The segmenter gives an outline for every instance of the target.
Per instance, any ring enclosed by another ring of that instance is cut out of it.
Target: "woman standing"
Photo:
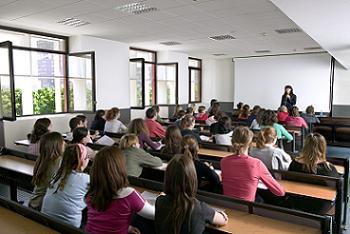
[[[284,89],[285,91],[282,97],[281,103],[281,107],[283,105],[287,107],[290,112],[292,108],[292,107],[296,105],[297,97],[293,92],[293,90],[292,86],[288,85],[286,85]]]

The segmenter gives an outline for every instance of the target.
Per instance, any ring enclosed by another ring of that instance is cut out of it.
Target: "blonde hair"
[[[296,158],[303,161],[303,169],[308,172],[311,173],[311,172],[315,174],[317,173],[317,164],[321,162],[326,162],[326,164],[329,168],[329,164],[326,160],[326,154],[327,144],[325,139],[321,134],[317,133],[312,133],[307,136],[305,140],[304,147],[302,150],[301,155]]]
[[[247,148],[248,148],[252,141],[253,137],[253,132],[247,127],[240,126],[236,128],[235,128],[232,135],[232,149],[234,154],[237,155],[243,154],[246,149]]]
[[[138,137],[134,134],[127,134],[123,136],[120,141],[119,146],[120,149],[123,150],[127,149],[132,147],[138,143],[139,143]]]
[[[257,142],[256,141],[257,148],[261,149],[265,147],[265,144],[269,144],[274,142],[274,141],[277,137],[277,135],[276,130],[272,127],[269,126],[260,131],[258,135]]]

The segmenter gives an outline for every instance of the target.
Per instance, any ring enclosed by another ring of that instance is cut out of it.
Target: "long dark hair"
[[[50,119],[46,118],[39,118],[35,123],[31,134],[30,137],[30,143],[38,143],[42,135],[43,135],[48,132],[49,132],[48,127],[49,127],[51,123]]]
[[[162,152],[170,154],[176,154],[180,153],[181,149],[181,143],[182,137],[180,129],[176,126],[169,126],[166,130],[166,132],[164,140],[165,145],[163,149],[162,148]]]
[[[260,121],[260,123],[259,124],[263,126],[273,126],[273,124],[278,122],[277,116],[275,112],[271,110],[265,110],[262,115]]]
[[[43,176],[46,171],[51,163],[61,157],[63,148],[64,141],[62,136],[61,133],[55,132],[51,132],[44,135],[43,135],[41,141],[40,139],[39,156],[36,161],[33,171],[33,176],[32,183],[35,185],[39,184],[42,179]]]
[[[287,95],[286,89],[290,89],[291,91],[290,92],[290,96],[293,96],[294,95],[292,86],[291,85],[287,85],[284,87],[284,91],[285,89],[284,95]]]
[[[105,114],[105,110],[99,109],[101,110],[97,110],[95,115],[94,120],[98,120],[103,119],[103,117]]]
[[[170,225],[169,229],[169,233],[180,234],[182,225],[187,224],[191,233],[190,226],[191,215],[195,204],[196,198],[197,186],[198,182],[195,167],[193,161],[190,157],[180,155],[176,155],[169,163],[166,170],[165,175],[165,179],[164,184],[165,190],[164,192],[172,198],[173,202],[172,202],[170,211],[165,219]]]
[[[88,136],[89,132],[89,130],[87,128],[83,127],[78,127],[73,130],[73,138],[71,142],[72,143],[81,143],[81,142],[84,138]]]
[[[127,177],[124,154],[122,152],[118,147],[114,146],[105,147],[97,153],[94,159],[92,166],[90,170],[90,186],[86,196],[90,198],[92,207],[98,211],[105,211],[113,200],[113,197],[117,196],[119,191],[123,188],[127,187],[129,183]]]

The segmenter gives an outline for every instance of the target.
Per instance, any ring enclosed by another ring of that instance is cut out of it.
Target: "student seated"
[[[314,107],[311,105],[306,108],[306,113],[304,113],[302,114],[302,118],[304,119],[307,124],[321,123],[320,122],[320,121],[315,115]]]
[[[120,116],[120,111],[118,108],[114,107],[107,111],[106,116],[106,121],[104,129],[105,132],[116,133],[122,133],[127,131],[127,127],[119,120]]]
[[[193,107],[187,107],[186,110],[186,115],[190,115],[194,116],[194,111]]]
[[[181,128],[181,121],[186,114],[186,112],[184,110],[180,110],[178,113],[175,123],[175,127],[176,126],[179,128]]]
[[[97,110],[93,121],[91,125],[91,129],[93,130],[97,130],[101,132],[104,132],[105,124],[106,123],[105,116],[105,111],[103,110]]]
[[[133,229],[130,225],[133,216],[137,214],[145,218],[153,220],[154,218],[154,207],[144,200],[138,192],[133,188],[129,187],[129,184],[125,166],[126,164],[124,156],[121,150],[114,146],[104,148],[98,152],[92,165],[90,172],[90,182],[89,189],[86,196],[86,202],[88,210],[87,216],[86,232],[91,234],[110,233],[127,233]],[[137,229],[138,232],[131,232],[134,233],[140,233]]]
[[[181,105],[176,104],[178,105],[175,106],[175,110],[173,116],[174,119],[178,119],[178,114],[181,109],[182,111],[182,109]]]
[[[215,129],[215,136],[214,134],[215,142],[216,144],[225,145],[231,145],[232,133],[232,129],[231,120],[229,117],[225,116],[218,120],[216,131]],[[212,124],[211,128],[213,126]]]
[[[165,131],[163,127],[157,121],[156,123],[157,114],[154,108],[148,108],[146,111],[146,115],[145,124],[148,130],[149,134],[149,135],[151,138],[155,138],[157,137],[163,139],[165,136]]]
[[[41,211],[42,212],[57,219],[74,226],[78,228],[81,226],[82,214],[83,209],[86,207],[85,200],[85,196],[88,190],[89,183],[90,179],[88,174],[83,173],[89,162],[89,160],[86,149],[82,144],[74,144],[66,147],[63,156],[61,165],[51,182],[49,187],[47,190],[43,200]]]
[[[217,104],[218,102],[218,100],[216,99],[211,99],[210,104],[210,108],[209,106],[207,113],[208,111],[208,115],[211,111],[211,110],[216,102]]]
[[[317,133],[311,133],[306,137],[305,141],[304,146],[300,155],[293,160],[290,165],[288,170],[291,171],[302,172],[312,174],[327,176],[336,177],[340,177],[336,169],[333,164],[329,163],[326,158],[327,144],[325,138],[321,134]]]
[[[254,119],[255,120],[256,119],[259,112],[261,108],[259,105],[255,105],[253,108],[252,112],[249,116],[247,120],[248,125],[249,127],[252,123]]]
[[[72,117],[74,118],[71,118],[69,122],[70,132],[66,134],[67,136],[66,135],[66,140],[71,141],[73,138],[73,130],[78,127],[85,127],[85,126],[81,118],[77,117]]]
[[[292,160],[290,156],[285,151],[281,149],[276,146],[277,139],[277,135],[275,129],[269,126],[265,128],[259,132],[256,147],[250,149],[249,155],[262,161],[269,170],[280,170],[284,171],[288,170],[288,168]]]
[[[217,113],[214,117],[215,122],[214,122],[211,124],[209,130],[210,128],[210,133],[214,135],[218,133],[220,126],[221,128],[221,123],[220,125],[219,120],[225,116],[226,116],[226,114],[220,111],[221,112],[217,112]]]
[[[169,126],[166,130],[166,134],[164,140],[165,145],[162,149],[161,152],[165,154],[171,154],[173,155],[181,153],[181,145],[182,137],[180,129],[176,126]]]
[[[199,134],[195,131],[194,132],[195,121],[194,117],[190,115],[186,115],[181,121],[181,132],[182,136],[191,135],[195,137],[198,143],[202,143],[200,142],[202,141]]]
[[[253,138],[253,133],[246,127],[241,126],[234,129],[232,137],[232,145],[233,155],[223,158],[220,163],[222,174],[223,191],[224,195],[231,196],[235,198],[254,202],[259,180],[263,182],[272,193],[278,196],[284,196],[285,193],[283,188],[272,176],[264,164],[259,160],[248,155],[248,150]]]
[[[299,112],[298,107],[294,106],[291,111],[291,116],[289,116],[287,117],[285,122],[286,126],[302,127],[306,129],[308,129],[308,126],[304,119],[301,117],[300,116]]]
[[[236,105],[237,109],[233,111],[233,118],[236,119],[237,119],[242,110],[244,104],[241,102],[240,102]]]
[[[243,105],[242,109],[239,114],[237,118],[239,118],[237,119],[241,121],[245,121],[249,118],[250,112],[250,106],[246,104],[244,105]]]
[[[144,166],[151,167],[158,167],[162,166],[162,161],[160,158],[156,157],[153,156],[142,149],[140,147],[139,140],[138,142],[138,137],[134,134],[127,134],[122,137],[120,142],[119,145],[120,148],[123,152],[125,156],[126,160],[126,167],[127,173],[130,177],[131,176],[139,177],[141,174]]]
[[[260,126],[262,117],[265,111],[265,109],[263,108],[261,108],[258,113],[256,117],[252,122],[250,126],[250,129],[255,130],[260,130],[261,128]]]
[[[88,156],[89,159],[94,159],[96,152],[86,145],[91,142],[90,134],[88,129],[84,127],[79,127],[73,130],[73,138],[71,142],[73,144],[82,144],[86,149]]]
[[[29,202],[29,207],[41,211],[42,201],[44,196],[49,185],[49,182],[53,176],[57,171],[60,165],[63,152],[65,147],[65,143],[61,134],[57,132],[51,132],[47,133],[41,137],[39,155],[35,163],[33,171],[33,177],[32,182],[35,187],[34,188],[33,194]]]
[[[282,105],[279,109],[277,115],[278,122],[281,124],[284,124],[285,123],[287,118],[288,118],[289,114],[288,108],[284,105]]]
[[[207,126],[211,126],[212,124],[217,122],[217,119],[215,119],[215,115],[216,117],[218,113],[221,112],[220,109],[220,104],[217,102],[215,102],[210,110],[209,113],[208,119],[206,120],[206,124]]]
[[[184,154],[184,157],[188,157],[192,159],[194,162],[195,167],[197,176],[198,186],[201,186],[204,180],[210,183],[207,185],[202,189],[214,192],[221,193],[222,189],[220,178],[213,168],[213,166],[208,163],[203,162],[199,160],[198,154],[199,148],[197,141],[195,137],[190,135],[186,135],[188,136],[184,136],[181,143],[182,147],[182,154]]]
[[[203,233],[207,224],[222,226],[227,224],[228,218],[224,212],[218,212],[203,202],[196,200],[197,186],[198,182],[195,168],[192,158],[178,155],[171,160],[166,169],[164,183],[164,191],[165,195],[161,195],[157,197],[155,205],[155,229],[157,234],[169,233],[170,229],[174,233]]]
[[[139,118],[138,118],[131,121],[128,127],[128,133],[135,134],[137,137],[138,135],[139,143],[141,148],[145,149],[148,147],[154,150],[160,150],[162,146],[163,145],[159,142],[152,141],[150,138],[148,130],[145,124],[143,119]]]
[[[157,105],[153,105],[152,108],[154,108],[156,112],[156,121],[161,124],[165,122],[164,121],[160,115],[160,107]]]
[[[35,123],[32,131],[30,135],[30,143],[28,149],[28,153],[35,155],[39,155],[39,143],[41,136],[51,131],[52,129],[52,125],[50,119],[46,118],[39,118]]]
[[[277,138],[280,139],[283,137],[287,139],[287,141],[291,141],[293,140],[293,136],[280,124],[276,123],[278,122],[277,117],[274,111],[270,110],[266,110],[262,115],[261,120],[261,129],[265,128],[263,127],[271,126],[275,128],[277,134]]]
[[[205,110],[205,106],[199,106],[198,108],[198,112],[195,116],[195,119],[200,121],[204,121],[208,119],[208,114]]]
[[[84,126],[84,127],[88,128],[88,120],[86,116],[84,115],[77,115],[76,117],[81,119]]]

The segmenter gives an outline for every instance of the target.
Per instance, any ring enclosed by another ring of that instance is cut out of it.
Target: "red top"
[[[299,117],[294,117],[291,116],[287,117],[287,118],[285,122],[287,126],[302,127],[306,128],[307,130],[308,126],[305,120],[303,119],[305,118]]]
[[[203,120],[204,121],[208,119],[208,113],[206,112],[202,113],[197,113],[195,119],[198,120]]]
[[[149,136],[152,137],[157,137],[164,138],[165,136],[165,131],[161,124],[160,124],[156,121],[152,119],[145,119],[145,124],[149,131]]]
[[[277,114],[277,118],[279,123],[284,123],[289,115],[288,112],[278,112]]]
[[[222,159],[220,165],[221,163],[223,189],[224,195],[231,196],[235,198],[250,201],[254,201],[259,180],[261,180],[272,193],[278,196],[284,196],[285,193],[283,188],[272,176],[264,164],[260,160],[247,155],[232,155]]]

